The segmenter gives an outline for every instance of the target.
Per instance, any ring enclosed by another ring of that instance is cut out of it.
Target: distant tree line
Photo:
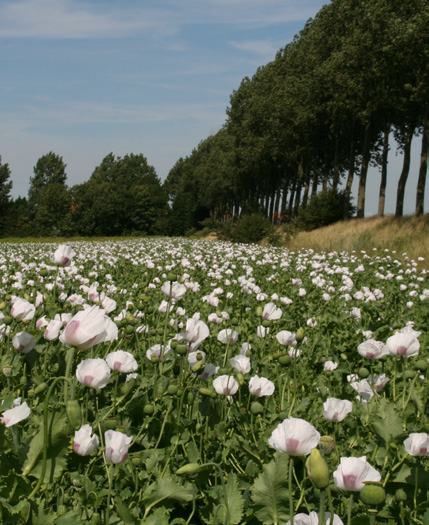
[[[11,173],[8,164],[0,164],[0,224],[2,237],[17,236],[99,236],[163,234],[167,233],[168,198],[154,169],[143,155],[128,154],[123,157],[116,157],[111,153],[105,157],[87,182],[71,187],[67,186],[66,164],[60,156],[50,152],[39,159],[34,167],[34,176],[30,178],[30,186],[27,199],[21,197],[15,200],[8,198],[13,183],[7,182]]]
[[[370,165],[379,167],[381,174],[378,215],[383,217],[388,176],[389,139],[393,135],[403,155],[403,166],[397,186],[395,216],[402,217],[406,184],[410,169],[411,144],[415,136],[421,137],[421,153],[415,203],[415,215],[423,214],[429,131],[429,5],[427,0],[333,0],[311,19],[293,41],[277,53],[275,60],[260,68],[251,79],[246,77],[231,95],[225,123],[218,132],[202,141],[189,156],[178,160],[163,184],[142,154],[116,157],[111,153],[96,167],[88,182],[69,188],[66,183],[66,166],[61,158],[52,152],[40,158],[35,166],[28,197],[11,200],[10,166],[0,163],[0,235],[98,235],[163,234],[180,235],[201,225],[208,218],[219,220],[258,213],[276,222],[288,220],[310,209],[313,217],[321,203],[333,203],[338,218],[347,218],[355,211],[350,202],[353,179],[359,178],[356,217],[364,217],[367,174]]]
[[[275,60],[260,68],[252,78],[244,78],[239,88],[232,93],[225,123],[219,132],[202,141],[189,157],[179,159],[164,183],[172,203],[172,212],[178,233],[196,226],[203,216],[221,219],[251,212],[261,212],[271,219],[291,218],[305,208],[318,191],[342,191],[343,218],[350,214],[350,196],[353,179],[358,176],[357,217],[364,217],[366,181],[369,165],[378,166],[381,171],[378,216],[384,216],[388,170],[389,137],[393,134],[403,154],[403,166],[397,187],[396,216],[402,217],[406,182],[409,174],[411,143],[414,136],[421,135],[422,143],[420,169],[416,191],[415,212],[418,216],[424,212],[424,194],[427,170],[429,86],[429,7],[427,0],[334,0],[321,9],[314,20],[310,20],[292,42],[278,52]]]

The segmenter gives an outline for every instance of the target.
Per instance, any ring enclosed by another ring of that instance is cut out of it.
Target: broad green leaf
[[[269,464],[264,466],[264,472],[256,479],[252,489],[252,499],[256,506],[256,515],[261,522],[265,524],[274,524],[287,521],[289,518],[289,506],[288,504],[289,492],[287,488],[288,476],[288,466],[289,456],[282,454],[278,454]]]
[[[371,424],[375,432],[388,444],[403,433],[403,427],[402,418],[399,416],[398,411],[394,404],[384,399],[381,399],[379,408],[376,415],[372,418]]]
[[[168,478],[164,478],[157,481],[149,486],[144,493],[143,498],[143,502],[146,508],[145,513],[146,517],[149,513],[151,508],[165,500],[173,500],[179,503],[186,503],[192,500],[194,496],[194,489],[192,485],[188,483],[184,486],[178,484],[174,479]]]
[[[140,521],[140,525],[169,525],[169,511],[163,507],[159,507],[149,516]],[[124,522],[127,523],[135,523],[133,522]]]
[[[69,440],[65,435],[67,424],[67,419],[64,411],[48,415],[48,463],[45,478],[51,481],[59,475],[65,466],[65,458],[69,452],[68,450]],[[41,465],[43,454],[44,435],[42,427],[38,433],[31,440],[26,459],[23,466],[23,475],[31,475],[39,476],[41,472]]]
[[[54,525],[79,525],[85,522],[81,519],[79,512],[78,514],[76,511],[70,511],[65,514],[62,515],[54,521]]]
[[[114,498],[114,502],[117,512],[120,517],[124,522],[125,523],[132,523],[136,519],[135,518],[131,512],[128,507],[117,494]]]

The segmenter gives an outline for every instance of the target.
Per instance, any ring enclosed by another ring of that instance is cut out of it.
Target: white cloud
[[[148,0],[143,7],[139,3],[137,8],[126,2],[112,3],[106,2],[101,10],[99,5],[72,0],[18,0],[2,2],[0,6],[0,37],[9,38],[35,37],[40,38],[69,39],[117,38],[138,35],[144,38],[162,38],[176,35],[180,28],[188,24],[235,24],[256,27],[307,20],[315,10],[324,4],[325,0],[281,0],[256,0],[186,0],[175,2]],[[183,43],[178,42],[175,46],[180,50]]]
[[[276,42],[260,40],[253,40],[249,41],[237,42],[234,41],[230,42],[230,45],[240,50],[249,52],[258,56],[260,60],[266,61],[273,60],[277,52],[284,44],[283,42]]]

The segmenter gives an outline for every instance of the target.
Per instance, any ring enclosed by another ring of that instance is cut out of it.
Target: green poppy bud
[[[176,395],[178,390],[178,389],[177,385],[173,384],[170,384],[167,389],[167,394],[170,395]]]
[[[77,400],[69,400],[66,407],[66,411],[69,423],[73,430],[79,429],[82,425],[82,413],[80,405]]]
[[[179,344],[177,340],[172,340],[170,343],[170,345],[171,349],[175,350],[177,348],[178,344]]]
[[[177,273],[170,271],[167,274],[167,279],[170,281],[177,281]]]
[[[127,325],[125,328],[125,333],[128,335],[130,335],[134,333],[134,327],[130,325]]]
[[[202,395],[208,396],[213,398],[217,397],[217,395],[215,391],[207,388],[201,387],[203,388],[199,388],[198,392]]]
[[[196,373],[204,369],[205,367],[206,366],[204,361],[197,361],[197,363],[196,363],[191,367],[191,371],[194,373]]]
[[[264,319],[262,322],[262,326],[266,327],[270,327],[271,325],[271,321],[267,319]]]
[[[195,397],[194,393],[192,392],[188,392],[187,397],[187,402],[189,405],[193,404]]]
[[[42,269],[39,271],[39,275],[43,277],[46,277],[48,275],[48,271],[46,269]]]
[[[263,310],[261,306],[258,306],[256,309],[256,315],[261,316],[262,316],[263,312]]]
[[[370,373],[368,369],[363,367],[359,369],[358,373],[359,377],[363,379],[368,377]]]
[[[3,324],[7,325],[11,325],[13,321],[13,318],[10,316],[5,316],[2,321]]]
[[[218,375],[227,375],[228,373],[228,369],[225,367],[221,367],[218,372]]]
[[[305,335],[304,328],[301,327],[297,330],[295,338],[297,342],[300,342],[304,339]]]
[[[45,382],[41,382],[34,390],[35,394],[37,395],[43,392],[47,389],[47,384]]]
[[[6,303],[4,301],[0,303],[0,310],[2,310],[6,307]]]
[[[182,476],[191,476],[195,474],[200,470],[201,466],[197,463],[188,463],[176,471],[176,474]]]
[[[398,502],[405,502],[407,499],[407,495],[404,489],[400,488],[395,493],[395,500]]]
[[[364,488],[360,492],[360,497],[363,502],[368,505],[378,505],[382,504],[385,500],[386,496],[384,488],[380,485],[369,483],[364,485]]]
[[[329,470],[327,464],[325,460],[322,456],[317,448],[313,448],[306,462],[306,466],[309,478],[315,487],[319,489],[325,489],[329,484]]]
[[[237,381],[240,386],[242,386],[244,383],[244,378],[242,373],[237,373],[236,376]]]
[[[250,410],[253,415],[258,415],[263,413],[264,412],[264,408],[261,403],[257,402],[253,402],[251,405]]]

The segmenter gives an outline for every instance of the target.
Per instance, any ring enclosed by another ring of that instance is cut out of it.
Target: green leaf
[[[278,454],[268,465],[264,466],[264,472],[256,479],[252,489],[252,498],[256,507],[256,516],[262,523],[267,524],[283,522],[289,520],[289,508],[288,504],[289,492],[287,488],[288,476],[288,467],[289,457],[284,454]]]
[[[394,404],[389,402],[385,399],[381,399],[379,408],[371,423],[374,431],[388,444],[396,439],[399,435],[403,434],[402,419],[398,414],[398,411]]]
[[[174,479],[166,478],[157,481],[149,486],[144,493],[143,498],[143,502],[146,508],[145,513],[145,517],[150,513],[151,508],[165,500],[173,500],[179,503],[186,503],[192,500],[194,496],[194,489],[192,485],[188,483],[183,486],[178,484]]]
[[[118,514],[122,520],[126,523],[133,523],[135,520],[135,518],[131,512],[128,507],[117,494],[114,498],[114,501]]]
[[[149,516],[144,518],[140,523],[146,525],[169,525],[169,511],[163,507],[158,507],[154,512],[154,513]],[[132,521],[130,522],[124,522],[127,523],[135,523]]]
[[[69,440],[65,435],[67,427],[67,419],[64,411],[48,415],[48,442],[47,465],[45,477],[45,482],[52,481],[61,474],[66,464],[66,457],[69,452],[68,448]],[[26,476],[30,474],[37,477],[41,475],[44,437],[43,436],[43,428],[31,439],[26,459],[23,466],[23,474]]]
[[[79,525],[84,523],[81,518],[79,513],[75,511],[70,511],[65,514],[62,515],[54,521],[54,525]]]

